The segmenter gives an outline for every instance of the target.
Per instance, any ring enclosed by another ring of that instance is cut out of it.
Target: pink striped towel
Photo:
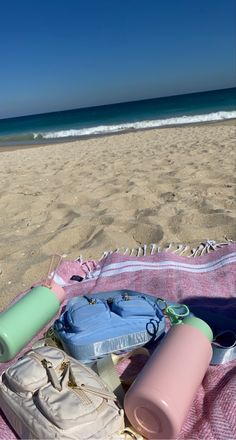
[[[62,262],[57,271],[56,278],[64,285],[69,299],[73,296],[122,289],[134,290],[177,302],[195,305],[206,308],[214,313],[220,321],[222,316],[232,319],[236,319],[236,244],[230,243],[213,251],[194,258],[178,255],[169,251],[140,256],[123,255],[117,252],[107,253],[91,271],[87,271],[86,279],[82,282],[70,281],[71,276],[77,274],[72,271],[72,262],[68,261]],[[236,360],[221,365],[210,366],[190,410],[178,440],[231,440],[236,439]],[[3,416],[0,420],[0,438],[6,440],[17,438]],[[0,374],[10,364],[0,364]],[[43,333],[42,331],[34,340],[40,337]],[[32,342],[23,351],[29,348]]]

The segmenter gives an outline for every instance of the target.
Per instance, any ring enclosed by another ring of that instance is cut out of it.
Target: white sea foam
[[[114,125],[103,125],[86,128],[78,129],[72,129],[41,133],[34,133],[34,139],[38,139],[41,138],[45,139],[62,138],[73,137],[88,136],[106,134],[119,132],[129,130],[136,130],[150,128],[156,128],[166,126],[172,126],[186,124],[198,123],[215,121],[219,121],[223,120],[236,118],[236,111],[221,111],[212,113],[189,116],[174,117],[166,119],[148,120],[141,121],[137,122],[126,123]]]

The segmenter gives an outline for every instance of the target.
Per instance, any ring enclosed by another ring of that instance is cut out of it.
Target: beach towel
[[[54,279],[64,285],[68,299],[75,296],[121,289],[129,289],[163,298],[172,301],[187,304],[190,309],[199,309],[209,313],[211,322],[219,331],[229,325],[232,331],[236,315],[236,243],[230,242],[218,245],[212,241],[208,241],[195,248],[190,255],[184,255],[185,247],[179,246],[173,250],[169,247],[161,250],[156,246],[152,245],[148,248],[144,246],[139,248],[136,254],[133,250],[128,249],[123,253],[118,250],[105,253],[100,261],[88,270],[84,279],[79,282],[71,279],[75,274],[73,263],[68,260],[61,263]],[[215,440],[232,440],[236,438],[236,359],[209,367],[188,414],[187,418],[179,436],[177,440],[198,440],[202,439]],[[0,438],[6,440],[17,438],[3,416],[0,421]],[[4,371],[10,363],[0,365],[0,371]],[[37,337],[42,336],[42,331]],[[135,359],[133,367],[135,370]],[[118,374],[122,374],[121,369]]]

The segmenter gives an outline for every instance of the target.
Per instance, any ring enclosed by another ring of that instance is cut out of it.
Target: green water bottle
[[[0,362],[6,362],[14,358],[16,354],[20,352],[23,347],[56,315],[59,310],[61,302],[65,299],[65,293],[64,289],[53,281],[49,285],[41,285],[31,288],[31,290],[16,302],[5,311],[0,314]]]

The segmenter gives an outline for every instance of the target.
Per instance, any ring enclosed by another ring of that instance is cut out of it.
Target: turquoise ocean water
[[[236,118],[236,88],[227,89],[168,97],[86,108],[34,115],[15,118],[0,119],[0,146],[36,144],[64,141],[91,136],[104,135],[126,131],[177,125],[209,122]]]

